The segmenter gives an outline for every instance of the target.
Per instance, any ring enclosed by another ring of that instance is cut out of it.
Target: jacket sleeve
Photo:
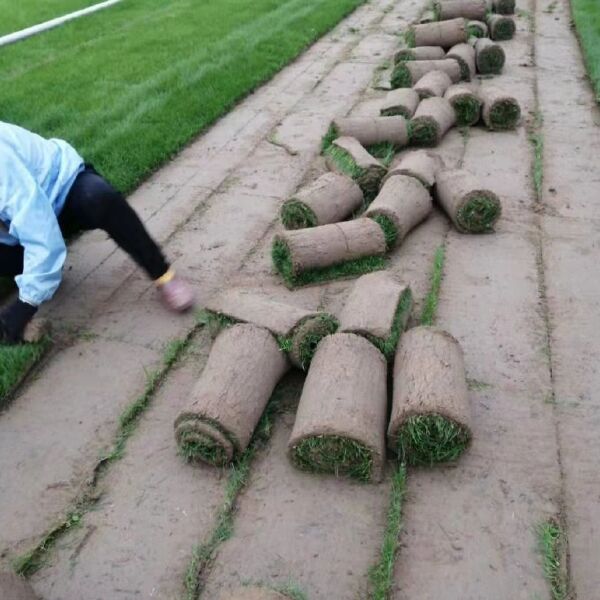
[[[19,161],[13,161],[8,176],[10,183],[10,198],[5,211],[10,222],[9,234],[16,238],[24,249],[24,273],[15,278],[19,291],[19,298],[24,302],[36,306],[48,300],[53,296],[60,284],[62,276],[62,270],[66,257],[66,246],[55,214],[48,198],[24,164]]]

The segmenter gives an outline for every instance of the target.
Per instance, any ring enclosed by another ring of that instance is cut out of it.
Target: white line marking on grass
[[[47,21],[16,32],[0,37],[0,47],[11,44],[46,31],[78,18],[104,9],[123,1],[121,0],[107,0],[91,6]]]

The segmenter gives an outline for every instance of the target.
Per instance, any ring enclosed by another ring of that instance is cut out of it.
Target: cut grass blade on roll
[[[396,439],[396,448],[400,462],[404,462],[412,466],[431,466],[437,463],[453,462],[458,459],[468,446],[470,439],[470,434],[464,427],[440,415],[417,415],[409,417],[399,430]]]
[[[398,235],[396,227],[392,219],[385,215],[380,214],[376,214],[369,217],[379,224],[384,234],[386,243],[386,247],[388,251],[392,249],[395,246]]]
[[[299,229],[317,226],[318,222],[315,213],[305,204],[299,201],[289,201],[284,204],[281,211],[281,219],[284,226],[288,229]]]

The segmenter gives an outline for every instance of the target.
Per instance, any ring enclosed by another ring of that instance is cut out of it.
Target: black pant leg
[[[120,193],[92,169],[88,168],[77,177],[68,195],[60,217],[61,227],[74,223],[84,230],[101,229],[107,232],[114,241],[131,256],[138,265],[143,268],[151,279],[157,279],[166,273],[169,267],[161,250],[149,234],[135,212]]]
[[[14,277],[23,274],[24,255],[24,251],[23,247],[19,245],[15,246],[11,246],[0,243],[0,277]]]

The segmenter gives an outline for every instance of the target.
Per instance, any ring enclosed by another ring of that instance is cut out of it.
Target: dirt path
[[[537,548],[535,526],[552,517],[567,525],[572,587],[580,599],[594,598],[600,585],[596,548],[600,522],[597,485],[598,381],[598,285],[593,274],[600,255],[598,149],[600,116],[594,105],[569,20],[568,0],[520,0],[517,39],[504,43],[508,66],[494,83],[511,89],[521,102],[527,127],[534,128],[538,110],[543,114],[544,183],[539,196],[533,183],[534,155],[526,126],[510,133],[490,133],[481,128],[449,132],[439,149],[448,164],[464,164],[500,194],[505,211],[494,236],[459,236],[438,212],[411,235],[391,259],[390,269],[412,285],[419,312],[427,290],[434,251],[444,243],[447,257],[437,322],[456,336],[464,347],[474,413],[475,444],[455,468],[410,471],[393,597],[399,599],[529,599],[550,597]],[[333,116],[348,114],[374,93],[362,94],[397,45],[396,32],[422,10],[425,0],[372,0],[232,112],[137,191],[131,200],[174,261],[196,283],[201,302],[226,285],[251,284],[303,306],[339,311],[352,282],[339,282],[292,292],[285,290],[270,267],[270,245],[279,205],[301,182],[325,168],[316,158],[323,133]],[[116,433],[119,415],[144,390],[146,371],[160,364],[166,339],[186,337],[194,326],[193,316],[175,320],[157,307],[152,288],[104,235],[93,232],[72,245],[64,287],[47,311],[62,324],[61,344],[0,419],[0,564],[32,546],[69,509]],[[184,577],[195,546],[208,542],[227,492],[226,474],[184,464],[176,455],[171,425],[204,365],[210,344],[206,331],[194,332],[182,359],[166,380],[127,445],[124,457],[109,467],[99,484],[100,499],[82,519],[82,526],[62,537],[32,582],[46,600],[157,598],[172,600],[184,597]],[[298,385],[286,388],[269,445],[254,459],[247,487],[237,501],[233,535],[221,545],[215,561],[201,573],[201,597],[214,598],[218,590],[250,580],[281,584],[294,580],[312,599],[368,599],[368,571],[377,559],[386,520],[390,481],[368,486],[298,473],[284,456],[299,390]]]

